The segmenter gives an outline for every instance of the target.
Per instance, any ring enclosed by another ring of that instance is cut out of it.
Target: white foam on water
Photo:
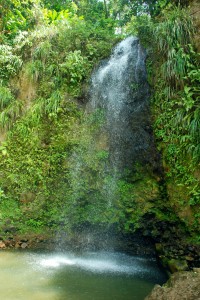
[[[40,265],[44,267],[58,267],[62,265],[74,265],[75,263],[75,262],[67,258],[64,258],[62,257],[57,256],[53,258],[49,258],[43,259],[40,261]]]
[[[111,273],[115,274],[115,273],[131,275],[138,274],[146,273],[150,271],[145,264],[145,259],[136,257],[131,257],[123,255],[110,255],[106,254],[102,255],[101,253],[87,253],[82,256],[75,256],[71,254],[51,255],[49,256],[47,255],[43,258],[36,259],[35,263],[37,266],[52,270],[60,267],[67,267],[67,266],[80,269],[94,273]]]

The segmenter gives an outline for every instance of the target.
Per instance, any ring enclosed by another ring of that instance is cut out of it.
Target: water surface
[[[153,287],[155,283],[162,283],[167,279],[158,267],[155,259],[151,259],[129,256],[121,253],[93,252],[78,254],[68,252],[64,253],[41,253],[22,251],[23,252],[13,251],[2,251],[0,254],[0,291],[1,299],[10,300],[112,300],[143,300]]]

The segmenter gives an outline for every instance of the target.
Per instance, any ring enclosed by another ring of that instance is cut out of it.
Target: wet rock
[[[24,238],[19,240],[21,241],[19,242],[26,243],[28,242],[28,239],[26,238]]]
[[[6,248],[13,248],[15,245],[15,241],[12,239],[8,239],[4,241],[4,242],[6,246]]]
[[[194,246],[190,246],[190,244],[187,248],[187,250],[191,252],[195,252],[195,247]]]
[[[146,297],[145,300],[184,300],[182,299],[189,300],[199,300],[200,298],[200,272],[190,272],[184,271],[182,272],[178,272],[172,275],[171,276],[167,283],[162,286],[156,285],[149,296]]]
[[[24,249],[28,247],[28,244],[24,242],[24,243],[21,244],[21,248]]]
[[[185,256],[185,259],[188,261],[194,261],[194,257],[190,256]]]
[[[14,234],[17,232],[17,228],[15,226],[11,225],[7,226],[6,226],[2,228],[5,233]]]
[[[163,245],[161,243],[157,243],[155,244],[156,252],[159,254],[163,254],[164,250],[163,252]]]
[[[16,250],[17,249],[21,247],[21,245],[18,241],[15,245]]]
[[[0,249],[5,249],[6,247],[5,243],[2,241],[0,241]]]
[[[188,265],[186,260],[172,259],[168,261],[168,266],[169,270],[173,273],[179,271],[184,271],[188,270]]]
[[[179,271],[187,270],[191,270],[196,267],[200,267],[200,246],[198,245],[189,245],[180,240],[176,239],[176,243],[164,242],[162,240],[156,243],[155,246],[156,251],[157,255],[159,261],[162,265],[165,268],[171,273]]]
[[[197,273],[200,273],[200,268],[194,268],[193,271]]]

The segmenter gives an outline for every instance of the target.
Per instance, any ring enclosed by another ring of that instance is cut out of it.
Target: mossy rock
[[[186,260],[176,259],[171,259],[167,262],[169,263],[167,264],[169,269],[171,273],[174,273],[178,271],[184,271],[188,270],[188,265]]]

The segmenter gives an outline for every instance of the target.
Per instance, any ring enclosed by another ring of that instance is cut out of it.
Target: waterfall
[[[129,225],[132,229],[137,224],[146,208],[145,203],[158,194],[154,182],[154,178],[151,178],[151,168],[155,162],[154,147],[150,124],[149,103],[149,90],[145,65],[146,54],[137,37],[131,36],[118,44],[114,49],[109,59],[102,61],[91,77],[90,96],[86,108],[86,113],[84,121],[81,125],[80,132],[76,131],[78,144],[68,161],[69,169],[69,174],[68,178],[69,188],[66,195],[68,206],[67,223],[76,230],[77,238],[81,244],[102,248],[110,247],[115,244],[117,237],[114,233],[119,230],[129,230]],[[140,243],[141,238],[134,243],[134,247]]]
[[[145,63],[146,56],[145,51],[141,46],[138,38],[130,36],[121,42],[115,47],[109,60],[102,62],[98,69],[94,72],[91,81],[90,100],[87,106],[87,110],[92,111],[99,109],[105,110],[106,122],[104,130],[108,137],[108,145],[111,165],[113,169],[121,171],[126,168],[131,169],[134,163],[147,163],[150,159],[150,150],[152,146],[151,135],[149,132],[149,111],[148,107],[149,97],[149,91],[146,72]]]

